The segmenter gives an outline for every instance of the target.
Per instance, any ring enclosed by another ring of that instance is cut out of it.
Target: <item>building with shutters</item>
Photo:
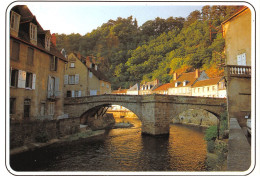
[[[168,92],[169,95],[179,95],[188,96],[192,96],[192,85],[197,81],[208,79],[210,79],[209,78],[205,72],[206,71],[200,71],[197,69],[193,72],[191,72],[183,73],[179,75],[176,73],[174,73],[172,83],[169,85]]]
[[[146,82],[142,84],[141,84],[139,92],[139,95],[142,95],[153,94],[153,90],[157,88],[159,85],[159,80],[157,79],[153,80],[155,81]]]
[[[80,54],[72,53],[68,55],[68,62],[65,66],[64,81],[64,96],[67,97],[78,97],[94,95],[106,94],[110,94],[111,92],[111,85],[107,79],[100,71],[98,68],[97,64],[95,64],[93,60],[92,62],[89,57],[86,58],[81,56]]]
[[[66,58],[59,52],[51,41],[51,35],[49,30],[44,30],[39,23],[36,18],[25,5],[19,5],[12,8],[10,12],[10,77],[9,81],[10,85],[10,119],[16,121],[42,119],[48,118],[49,119],[55,119],[64,115],[63,112],[63,98],[62,94],[63,88],[63,81],[64,69]]]
[[[217,78],[213,78],[202,80],[196,81],[192,86],[191,88],[192,96],[208,97],[221,98],[226,98],[226,90],[224,77],[215,77]]]
[[[222,23],[223,38],[225,39],[225,53],[226,57],[225,64],[225,76],[227,91],[227,104],[228,114],[229,118],[237,118],[240,125],[241,126],[245,127],[247,119],[251,113],[251,60],[256,58],[252,58],[251,43],[252,39],[251,30],[252,21],[250,8],[244,6],[234,14],[228,19]]]

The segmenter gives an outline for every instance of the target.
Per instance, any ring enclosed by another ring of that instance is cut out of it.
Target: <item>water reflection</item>
[[[206,155],[206,145],[203,139],[204,135],[201,129],[179,125],[170,125],[170,135],[167,137],[155,137],[141,134],[141,122],[136,119],[132,120],[128,119],[120,119],[116,121],[128,121],[135,124],[135,127],[128,129],[114,129],[109,131],[102,137],[95,138],[85,142],[79,142],[59,147],[49,147],[31,152],[29,152],[11,157],[11,165],[14,170],[27,171],[103,171],[198,171],[205,170],[204,162]]]

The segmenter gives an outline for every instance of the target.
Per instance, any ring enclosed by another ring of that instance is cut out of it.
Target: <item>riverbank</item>
[[[52,139],[44,143],[35,143],[37,142],[27,144],[20,147],[15,148],[10,150],[10,155],[13,155],[29,151],[32,151],[36,149],[52,145],[57,144],[57,145],[60,144],[64,143],[69,142],[77,141],[83,139],[94,137],[101,135],[103,135],[105,132],[105,130],[99,130],[95,131],[89,130],[85,130],[78,133],[70,135],[67,135],[58,139]]]

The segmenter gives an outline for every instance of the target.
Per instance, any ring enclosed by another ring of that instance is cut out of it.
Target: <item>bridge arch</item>
[[[219,115],[213,112],[203,109],[196,108],[194,109],[189,109],[185,110],[179,114],[175,117],[172,117],[171,122],[176,123],[191,124],[195,125],[204,126],[218,125],[219,123]]]
[[[107,108],[112,106],[113,105],[117,105],[122,106],[126,108],[135,114],[140,121],[142,122],[142,115],[140,111],[132,106],[129,106],[132,104],[126,103],[111,102],[107,103],[109,102],[101,102],[99,103],[92,104],[86,105],[86,106],[83,112],[81,113],[80,118],[84,117],[87,113],[90,116],[92,116],[99,113],[103,113],[101,112],[97,112],[99,111],[103,108]]]

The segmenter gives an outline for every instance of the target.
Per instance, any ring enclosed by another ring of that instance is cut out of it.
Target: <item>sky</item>
[[[202,6],[201,4],[191,5],[171,3],[134,3],[130,2],[113,3],[97,2],[93,3],[87,2],[76,3],[68,2],[70,3],[60,2],[51,2],[45,3],[34,2],[26,4],[31,11],[36,17],[38,21],[45,30],[49,30],[53,33],[65,34],[78,33],[84,35],[90,32],[105,23],[110,19],[115,20],[119,17],[126,18],[132,15],[133,17],[137,19],[138,27],[148,20],[153,20],[157,17],[166,19],[171,16],[176,17],[182,17],[186,18],[192,11],[197,10],[201,10]]]

